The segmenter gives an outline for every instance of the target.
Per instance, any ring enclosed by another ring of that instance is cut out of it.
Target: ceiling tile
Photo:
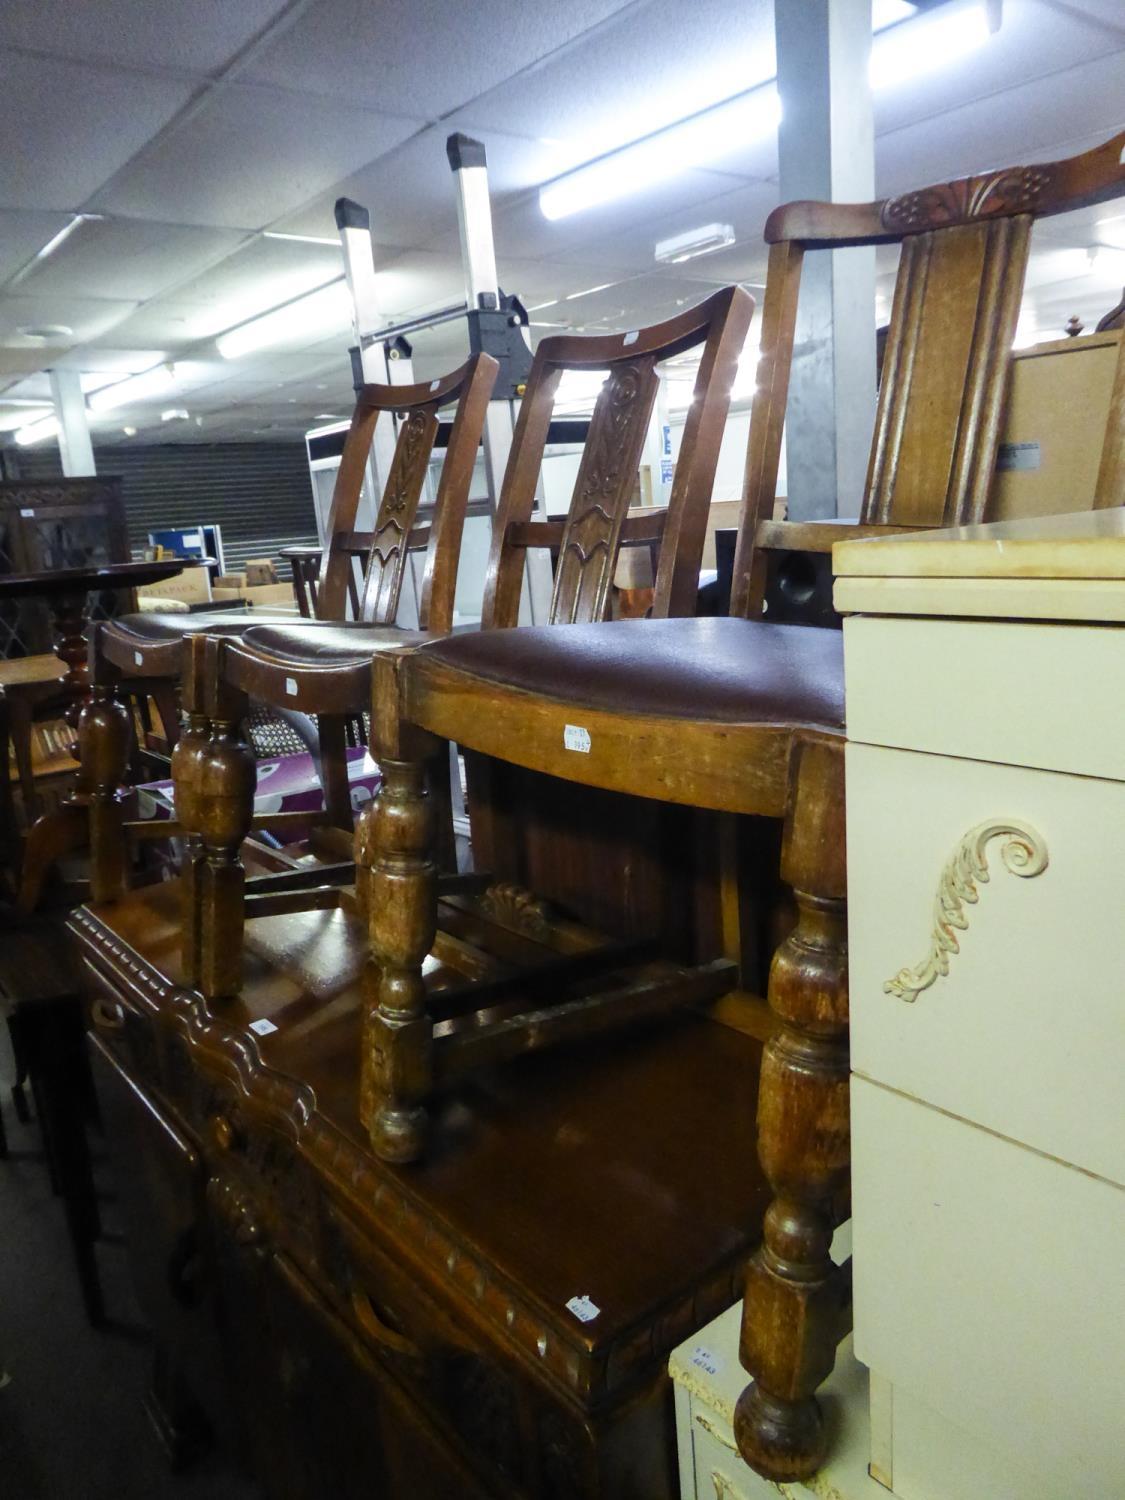
[[[944,134],[944,116],[969,101],[992,102],[998,119],[1018,118],[1009,97],[1011,90],[1038,79],[1045,88],[1062,72],[1082,63],[1093,63],[1106,57],[1107,35],[1103,28],[1069,13],[1064,14],[1041,0],[1010,2],[1004,7],[1002,28],[979,49],[925,75],[913,77],[894,88],[880,90],[875,97],[875,126],[877,136],[931,118],[935,137]],[[1020,122],[1034,128],[1038,108]],[[1118,57],[1117,70],[1119,96],[1122,60]],[[987,134],[978,148],[989,148]],[[1079,75],[1071,74],[1072,85]]]
[[[993,168],[1067,156],[1105,139],[1121,128],[1121,84],[1125,54],[1118,53],[947,111],[939,121],[924,121],[879,137],[876,143],[876,182],[879,195],[887,195]]]
[[[190,83],[0,50],[0,96],[3,100],[4,149],[0,156],[0,204],[7,208],[74,210],[79,207],[183,106],[193,89]]]
[[[159,66],[203,72],[215,71],[286,7],[287,0],[191,0],[98,0],[98,4],[75,4],[73,0],[6,0],[0,11],[0,46],[21,46],[79,59],[104,59],[113,63],[149,67]]]
[[[458,233],[455,187],[444,144],[461,123],[452,117],[422,132],[386,156],[333,185],[331,191],[276,226],[284,231],[318,235],[335,235],[334,206],[336,198],[346,195],[370,211],[374,237],[385,244],[404,247],[425,246],[434,249],[456,245]],[[490,195],[495,209],[513,194],[550,177],[554,171],[555,151],[538,141],[490,130],[479,133],[486,147]]]
[[[63,228],[70,222],[70,215],[58,213],[0,211],[0,283],[5,282],[26,264]]]
[[[73,330],[73,337],[66,342],[77,344],[102,336],[128,316],[138,304],[131,301],[91,298],[25,295],[20,292],[0,299],[0,341],[7,342],[19,336],[19,327],[53,324],[64,325]]]
[[[145,301],[169,287],[188,280],[201,268],[234,251],[244,238],[239,232],[161,224],[137,220],[88,220],[75,230],[51,256],[39,264],[21,284],[21,289],[37,294],[71,296],[96,286],[99,296]]]
[[[646,270],[653,264],[653,226],[672,224],[680,228],[708,221],[707,204],[733,190],[733,179],[715,172],[688,171],[648,190],[554,221],[544,218],[534,193],[496,212],[493,225],[502,278],[504,260],[509,257],[561,258],[571,256],[591,264],[623,265]]]
[[[247,77],[382,108],[393,100],[423,101],[429,119],[437,118],[559,48],[615,12],[636,7],[627,0],[571,0],[563,7],[515,5],[506,0],[384,0],[376,6],[369,0],[321,0],[251,64]]]
[[[163,138],[99,194],[91,206],[115,213],[179,223],[250,229],[264,227],[325,191],[330,185],[413,134],[421,122],[389,114],[361,113],[341,103],[244,84],[233,84],[217,90],[189,120]]]
[[[633,8],[525,76],[503,84],[464,108],[464,119],[481,128],[509,129],[517,119],[521,135],[553,139],[559,144],[559,169],[597,156],[769,79],[775,72],[772,0],[695,0],[687,12],[681,0],[652,0],[639,11]]]

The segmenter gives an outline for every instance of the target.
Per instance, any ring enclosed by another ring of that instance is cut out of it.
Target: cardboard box
[[[210,602],[213,598],[209,571],[205,566],[189,565],[177,576],[137,588],[138,596],[178,600],[187,605]]]
[[[1109,331],[1035,345],[1014,353],[996,471],[987,513],[988,521],[1091,510],[1105,438],[1121,333]]]
[[[261,559],[247,559],[245,566],[245,577],[247,586],[262,586],[276,584],[278,580],[276,568],[271,558]]]

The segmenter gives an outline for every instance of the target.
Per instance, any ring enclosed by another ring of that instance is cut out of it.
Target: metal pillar
[[[794,520],[859,514],[875,407],[875,251],[867,247],[808,254],[803,270],[787,416],[786,441],[789,513]],[[865,203],[875,198],[872,100],[868,73],[871,41],[871,0],[775,0],[778,82],[783,112],[779,135],[780,199],[784,202],[800,198]]]
[[[394,378],[388,358],[386,344],[372,337],[381,322],[376,288],[374,257],[370,231],[370,213],[350,199],[342,198],[335,203],[335,216],[344,255],[346,278],[353,305],[353,323],[356,342],[353,352],[353,383],[402,384],[408,381]],[[374,440],[368,464],[368,481],[375,508],[388,476],[395,448],[395,434],[392,422],[378,421],[376,425]]]
[[[59,430],[58,437],[63,472],[65,476],[88,476],[96,473],[85,402],[79,372],[67,369],[50,370],[50,389]]]
[[[484,433],[486,476],[494,510],[498,501],[514,432],[513,372],[508,354],[508,316],[501,304],[494,244],[484,144],[463,134],[450,135],[445,145],[456,188],[460,238],[471,351],[485,350],[500,357],[501,368],[497,386],[500,397],[490,402]],[[525,586],[521,603],[520,623],[547,623],[553,589],[549,560],[541,551],[528,551],[525,572]],[[543,517],[542,487],[537,493],[536,514]]]

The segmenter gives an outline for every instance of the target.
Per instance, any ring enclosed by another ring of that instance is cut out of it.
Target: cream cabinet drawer
[[[1125,745],[1121,706],[1125,699],[1125,626],[934,619],[859,616],[844,623],[847,733],[849,740],[1125,780]]]
[[[694,1464],[695,1500],[764,1500],[777,1494],[779,1488],[758,1477],[741,1459],[728,1424],[717,1414],[705,1408],[693,1398],[691,1403],[692,1417],[691,1439]]]
[[[1125,1425],[1122,1420],[1125,1385],[1125,1281],[1121,1263],[1125,1238],[1125,1191],[860,1078],[852,1078],[852,1109],[855,1350],[861,1361],[1011,1459],[1013,1470],[1027,1474],[1020,1500],[1055,1500],[1092,1493],[1104,1500],[1125,1500]]]
[[[1121,1184],[1125,1180],[1125,786],[1120,783],[851,744],[847,754],[849,920],[852,1070]],[[1006,827],[1025,831],[1012,850]]]

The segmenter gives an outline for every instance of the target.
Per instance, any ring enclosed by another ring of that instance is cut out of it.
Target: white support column
[[[50,389],[59,430],[58,437],[63,473],[67,477],[95,475],[96,471],[84,397],[78,372],[70,369],[50,370]]]
[[[859,514],[875,408],[875,251],[868,247],[810,253],[804,260],[786,430],[789,513],[795,520]],[[875,197],[872,100],[868,73],[871,41],[871,0],[775,0],[778,81],[783,113],[779,134],[780,200],[813,199],[866,203]]]

